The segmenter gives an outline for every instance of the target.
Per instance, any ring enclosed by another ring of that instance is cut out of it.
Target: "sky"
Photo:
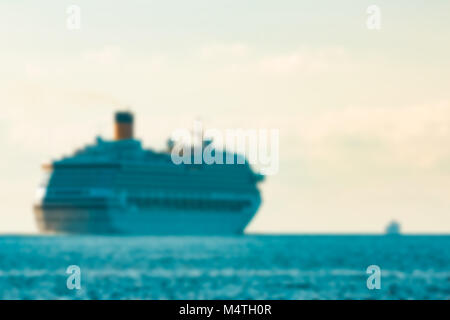
[[[81,1],[44,1],[0,0],[0,233],[36,233],[32,209],[34,194],[42,176],[40,165],[60,158],[93,141],[99,135],[111,140],[113,111],[132,110],[136,117],[136,134],[147,148],[163,150],[167,137],[177,128],[190,128],[195,119],[201,118],[205,126],[222,130],[232,128],[279,129],[279,172],[262,183],[263,205],[246,231],[252,233],[380,233],[391,220],[397,220],[405,233],[450,233],[450,41],[450,1],[347,1],[253,0]],[[381,13],[381,30],[369,30],[366,24],[369,5],[377,5]],[[67,9],[71,4],[80,7],[80,29],[72,30],[67,27]]]

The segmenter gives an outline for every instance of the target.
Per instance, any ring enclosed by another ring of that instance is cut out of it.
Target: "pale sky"
[[[280,129],[280,169],[278,174],[267,178],[262,187],[264,203],[247,232],[306,233],[348,233],[382,232],[387,223],[394,219],[401,223],[403,231],[410,233],[450,233],[450,1],[304,1],[182,0],[148,1],[43,1],[1,0],[0,5],[0,233],[36,232],[32,209],[34,192],[42,175],[40,165],[68,154],[94,140],[96,135],[112,138],[112,113],[127,107],[136,114],[137,135],[148,148],[162,149],[167,138],[176,128],[190,128],[194,119],[200,117],[208,127],[220,129],[237,128]],[[81,30],[68,30],[66,9],[71,3],[81,7]],[[374,3],[382,13],[381,31],[366,28],[367,7]]]

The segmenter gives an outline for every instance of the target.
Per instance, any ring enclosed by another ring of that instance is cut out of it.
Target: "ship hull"
[[[163,210],[159,209],[151,210],[123,210],[107,208],[81,208],[67,209],[35,207],[34,211],[39,231],[48,234],[117,234],[140,235],[231,235],[242,234],[256,212],[258,208],[249,208],[242,212],[224,211],[201,211]]]

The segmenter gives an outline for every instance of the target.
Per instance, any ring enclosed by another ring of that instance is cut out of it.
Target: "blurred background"
[[[450,59],[449,1],[375,1],[381,12],[381,30],[368,30],[366,9],[374,1],[220,1],[199,0],[181,1],[53,1],[38,2],[5,0],[0,3],[0,172],[0,233],[35,233],[36,229],[32,213],[32,200],[41,176],[40,164],[71,154],[73,150],[93,141],[97,135],[112,138],[112,113],[119,109],[130,109],[136,114],[136,134],[148,148],[163,149],[167,138],[176,128],[190,128],[193,120],[201,116],[205,126],[220,129],[233,128],[280,129],[280,171],[262,184],[264,204],[248,228],[247,233],[380,233],[392,219],[399,221],[405,233],[448,233],[450,229]],[[80,30],[67,29],[67,7],[74,4],[80,7]]]

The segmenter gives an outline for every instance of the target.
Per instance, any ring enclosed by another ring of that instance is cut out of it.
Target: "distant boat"
[[[393,221],[387,226],[385,231],[386,235],[400,235],[400,224],[398,222],[394,221]]]

